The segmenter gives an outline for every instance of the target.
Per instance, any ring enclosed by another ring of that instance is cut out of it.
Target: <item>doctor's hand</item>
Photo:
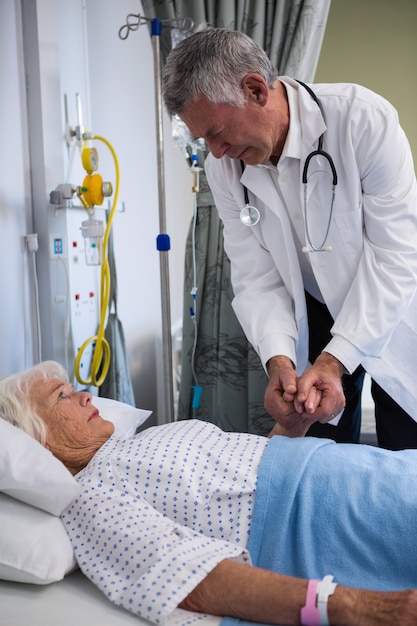
[[[332,419],[342,411],[345,405],[345,398],[342,385],[342,377],[344,370],[343,364],[329,353],[322,352],[311,367],[305,371],[303,375],[297,379],[297,391],[294,398],[294,406],[296,411],[301,415],[315,417],[315,421],[326,423]],[[317,403],[318,396],[314,390],[318,390],[321,394]]]
[[[293,437],[299,437],[304,435],[307,431],[311,424],[317,421],[317,417],[308,414],[303,411],[298,413],[295,406],[295,400],[297,392],[297,376],[291,360],[284,356],[277,356],[270,359],[267,364],[267,368],[269,376],[269,380],[265,394],[264,403],[265,408],[277,423],[269,436],[277,434]],[[314,409],[320,404],[321,396],[321,392],[313,386],[308,392],[306,400]]]

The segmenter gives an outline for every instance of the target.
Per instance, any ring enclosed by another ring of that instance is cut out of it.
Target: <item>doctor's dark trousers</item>
[[[375,415],[376,429],[379,447],[395,450],[410,448],[417,448],[417,423],[372,379],[371,384],[371,392],[375,405]],[[360,443],[361,413],[361,395],[365,373],[364,369],[360,366],[350,375],[344,375],[342,380],[346,401],[346,405],[338,426],[317,423],[312,425],[306,435],[330,438],[338,442],[345,442]],[[331,339],[330,330],[333,324],[333,319],[325,304],[321,303],[306,292],[306,298],[309,328],[309,356],[312,364]]]

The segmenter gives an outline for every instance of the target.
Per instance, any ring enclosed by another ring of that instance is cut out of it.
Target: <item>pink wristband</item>
[[[301,610],[301,622],[302,626],[320,626],[321,622],[319,609],[317,607],[317,588],[320,580],[311,579],[308,583],[307,589],[305,606]]]

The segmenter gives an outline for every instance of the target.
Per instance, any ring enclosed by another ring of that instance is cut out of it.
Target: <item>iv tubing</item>
[[[106,377],[110,364],[110,346],[104,335],[105,331],[109,301],[110,293],[110,273],[107,255],[108,241],[113,219],[117,204],[119,191],[120,174],[117,156],[112,146],[104,137],[97,135],[92,135],[89,139],[99,140],[106,144],[110,151],[114,161],[116,173],[115,191],[112,205],[108,219],[103,240],[103,261],[101,274],[100,291],[100,318],[97,335],[91,337],[84,342],[80,348],[76,357],[74,367],[74,372],[78,382],[85,385],[92,384],[98,387],[102,385]],[[82,379],[79,371],[81,358],[87,346],[94,341],[95,343],[90,375],[87,379]],[[105,357],[104,364],[102,358]]]
[[[197,198],[195,193],[194,195],[194,211],[192,233],[192,244],[193,278],[193,287],[191,292],[193,299],[193,304],[192,319],[194,327],[194,338],[191,357],[191,367],[193,379],[196,386],[200,386],[198,380],[195,370],[195,357],[197,342],[197,287],[196,257],[196,248],[195,239],[197,215]]]

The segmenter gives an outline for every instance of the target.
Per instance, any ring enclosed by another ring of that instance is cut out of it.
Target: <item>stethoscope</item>
[[[332,252],[332,246],[326,245],[332,219],[335,195],[335,188],[337,184],[337,172],[333,160],[329,154],[322,149],[324,133],[319,136],[317,150],[311,152],[306,158],[302,175],[302,181],[304,188],[304,205],[303,209],[304,213],[305,231],[306,240],[309,246],[303,246],[302,251],[306,253],[311,252]],[[317,156],[322,156],[328,161],[332,174],[332,197],[327,227],[322,241],[320,245],[314,245],[310,235],[308,220],[307,197],[308,169],[312,158]],[[240,219],[243,224],[250,227],[255,226],[260,220],[260,212],[258,208],[249,204],[248,189],[244,185],[244,191],[245,205],[240,213]],[[321,103],[316,95],[309,86],[300,81],[296,81],[305,88],[313,99],[317,104],[324,118],[324,113]],[[242,174],[245,167],[244,163],[241,159]]]

